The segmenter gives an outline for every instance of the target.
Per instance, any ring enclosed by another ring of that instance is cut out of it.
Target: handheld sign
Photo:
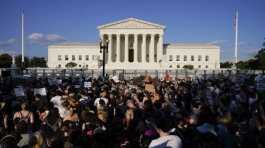
[[[22,86],[14,88],[14,92],[16,97],[21,97],[25,96],[24,90]]]
[[[39,94],[42,96],[46,96],[47,95],[46,88],[34,88],[34,95]]]
[[[91,86],[91,82],[87,81],[88,82],[84,82],[84,87],[87,88],[91,88],[92,84]]]

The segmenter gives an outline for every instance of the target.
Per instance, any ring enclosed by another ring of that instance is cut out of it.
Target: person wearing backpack
[[[33,125],[34,123],[33,113],[28,110],[28,107],[27,102],[26,104],[25,102],[21,104],[21,110],[15,113],[13,117],[14,122],[16,120],[22,121],[21,120],[25,121],[28,125]]]

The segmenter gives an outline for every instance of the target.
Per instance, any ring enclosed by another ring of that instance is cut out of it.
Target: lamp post
[[[102,62],[103,66],[103,71],[102,74],[104,80],[105,78],[105,55],[107,51],[108,53],[108,47],[109,41],[107,40],[103,41],[105,40],[100,40],[100,53],[103,53],[103,58]]]

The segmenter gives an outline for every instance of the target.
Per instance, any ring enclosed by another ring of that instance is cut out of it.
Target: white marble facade
[[[119,21],[99,26],[98,29],[101,40],[109,40],[109,46],[108,51],[106,54],[106,69],[177,69],[175,68],[181,69],[185,65],[192,65],[196,69],[219,69],[220,55],[219,47],[214,45],[204,44],[164,44],[164,36],[165,26],[133,18],[129,18],[124,20]],[[64,68],[67,63],[72,62],[76,62],[79,68],[88,68],[95,69],[100,68],[99,61],[102,60],[102,54],[100,52],[98,43],[64,43],[62,44],[52,45],[48,47],[48,66],[53,68],[58,67]],[[83,58],[79,58],[81,55]]]

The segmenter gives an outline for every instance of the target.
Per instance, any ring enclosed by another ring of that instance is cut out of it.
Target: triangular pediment
[[[124,20],[114,22],[99,26],[98,29],[132,29],[130,28],[134,29],[136,28],[139,29],[162,29],[166,28],[162,25],[157,24],[141,20],[133,18],[129,18]]]

